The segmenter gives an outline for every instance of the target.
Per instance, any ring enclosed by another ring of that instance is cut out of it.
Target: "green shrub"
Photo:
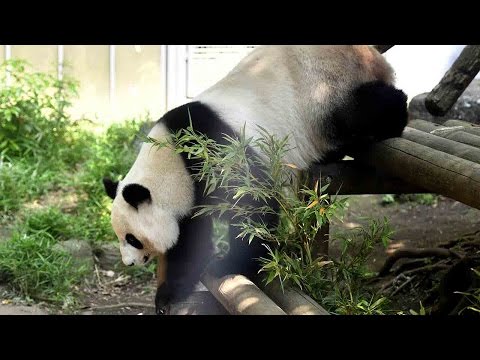
[[[11,158],[16,157],[32,157],[56,153],[56,149],[69,143],[67,134],[70,120],[66,113],[66,109],[71,105],[71,100],[77,93],[77,82],[67,77],[58,80],[56,74],[33,72],[26,61],[14,59],[4,62],[0,67],[0,154]]]
[[[173,146],[176,152],[186,154],[190,159],[200,160],[200,165],[193,170],[195,178],[205,180],[207,196],[219,188],[235,201],[234,207],[228,202],[199,206],[194,216],[222,214],[227,210],[233,212],[231,225],[240,228],[239,240],[250,241],[256,237],[276,246],[267,246],[270,257],[260,259],[267,284],[277,278],[281,285],[297,286],[322,304],[329,310],[336,313],[361,314],[382,314],[387,300],[365,291],[361,283],[367,276],[365,265],[375,244],[381,242],[386,243],[391,233],[387,222],[372,221],[369,228],[356,230],[355,235],[362,237],[359,248],[354,250],[352,238],[345,238],[341,258],[337,260],[316,255],[316,235],[323,225],[335,218],[340,218],[348,200],[331,196],[326,192],[328,185],[323,186],[317,182],[313,189],[300,185],[293,165],[284,163],[283,158],[287,151],[288,138],[278,139],[271,135],[264,129],[260,129],[261,135],[258,139],[246,139],[243,132],[237,139],[225,135],[225,144],[219,144],[194,130],[191,124],[187,129],[180,130],[167,141],[160,142],[150,138],[145,140],[159,146]],[[272,229],[262,222],[252,220],[252,214],[280,214],[280,224]],[[243,205],[241,201],[245,196],[259,201],[259,206]],[[247,147],[253,147],[266,156],[247,156]],[[265,169],[263,178],[255,177],[250,170],[254,167]],[[268,204],[271,198],[279,205],[280,213]]]
[[[0,278],[4,281],[14,290],[26,297],[38,300],[49,301],[67,306],[74,303],[74,294],[73,285],[78,284],[84,274],[85,268],[72,266],[71,256],[64,252],[57,250],[54,246],[57,242],[51,235],[44,231],[39,231],[28,235],[26,234],[15,233],[10,240],[0,243]]]

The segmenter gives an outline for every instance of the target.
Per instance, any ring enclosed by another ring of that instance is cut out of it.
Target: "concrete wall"
[[[105,45],[11,45],[11,57],[25,59],[31,64],[34,71],[45,71],[58,73],[58,62],[63,56],[63,75],[71,76],[80,82],[79,98],[75,100],[71,112],[74,117],[84,116],[93,120],[108,123],[142,115],[148,112],[153,119],[158,119],[166,110],[165,95],[165,81],[162,69],[161,45],[119,45],[115,46]],[[6,46],[0,44],[0,60],[4,60],[6,55]]]
[[[159,119],[167,109],[167,98],[170,108],[182,104],[221,78],[245,55],[251,50],[248,45],[167,45],[11,45],[11,56],[25,59],[30,62],[36,71],[57,71],[59,56],[65,61],[64,74],[73,76],[80,81],[80,98],[73,103],[72,114],[77,117],[83,116],[103,122],[119,121],[144,114],[148,111],[152,119]],[[386,57],[394,67],[397,77],[397,85],[405,91],[410,98],[422,92],[428,92],[436,85],[464,46],[461,45],[397,45],[386,53]],[[6,46],[0,45],[0,60],[6,57]],[[188,65],[185,58],[189,57]]]
[[[159,46],[145,45],[123,45],[116,47],[115,89],[113,102],[116,116],[120,116],[129,117],[138,115],[139,110],[147,110],[151,112],[151,115],[158,119],[165,106],[165,88],[162,77],[161,60],[161,52]]]
[[[32,66],[33,70],[37,71],[46,72],[51,72],[56,73],[58,61],[57,56],[57,45],[15,45],[11,47],[11,54],[12,58],[18,58],[23,59],[29,62]]]

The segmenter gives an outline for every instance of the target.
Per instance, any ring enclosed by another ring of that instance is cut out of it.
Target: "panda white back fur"
[[[189,126],[190,113],[194,129],[219,142],[223,142],[223,134],[236,135],[244,125],[247,137],[257,135],[258,124],[277,137],[289,136],[291,149],[284,160],[306,170],[313,162],[340,159],[346,150],[362,146],[367,142],[400,135],[407,122],[406,95],[393,87],[393,70],[377,51],[367,46],[262,46],[254,50],[220,81],[195,98],[192,102],[167,112],[153,127],[149,136],[161,140],[169,133]],[[123,262],[128,265],[147,263],[154,256],[159,256],[158,287],[155,303],[160,314],[172,298],[182,298],[190,293],[211,257],[213,250],[211,241],[212,219],[208,217],[190,218],[192,207],[204,203],[203,192],[204,184],[193,181],[188,169],[193,165],[192,161],[168,148],[152,148],[152,144],[143,144],[137,159],[124,179],[119,183],[104,179],[107,194],[114,199],[112,207],[112,225],[119,239]],[[266,254],[265,247],[256,239],[249,245],[235,238],[239,231],[230,227],[230,249],[228,254],[211,268],[218,276],[234,272],[252,276],[260,269],[255,259]],[[261,219],[268,224],[275,225],[278,218],[273,216]]]
[[[333,109],[347,102],[351,90],[364,83],[377,80],[393,85],[393,71],[382,55],[373,49],[365,46],[266,46],[255,49],[224,78],[194,99],[210,106],[233,130],[238,131],[245,125],[247,137],[257,135],[257,124],[281,138],[289,134],[292,150],[287,153],[287,161],[305,169],[335,147],[320,129],[323,123],[328,120]]]

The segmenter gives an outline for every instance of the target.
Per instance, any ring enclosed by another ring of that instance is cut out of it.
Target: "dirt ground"
[[[378,272],[392,248],[412,247],[416,248],[431,247],[459,238],[467,234],[475,234],[480,237],[480,211],[447,198],[439,197],[435,205],[422,205],[414,202],[396,203],[382,206],[382,195],[349,196],[349,207],[343,222],[334,222],[331,226],[331,237],[330,254],[334,256],[339,252],[339,242],[334,240],[337,234],[367,222],[366,218],[388,218],[392,227],[395,231],[389,248],[378,246],[375,250],[371,264],[371,269]],[[73,314],[84,315],[147,315],[154,314],[153,300],[155,293],[155,279],[134,279],[100,270],[95,276],[96,280],[82,288],[82,307],[76,310]],[[225,314],[224,310],[205,288],[200,287],[189,299],[172,307],[171,314]],[[20,301],[2,300],[2,290],[0,287],[0,314],[23,314],[29,311],[33,314],[45,313],[52,314],[65,314],[62,310],[54,309],[42,304],[31,306]],[[195,304],[193,312],[191,304]]]
[[[480,232],[480,210],[475,209],[454,200],[440,196],[435,205],[424,205],[414,202],[394,203],[386,205],[381,204],[383,195],[359,195],[357,196],[349,196],[349,207],[343,222],[336,221],[331,227],[332,238],[335,239],[335,234],[340,233],[361,224],[365,224],[369,221],[362,218],[380,218],[387,217],[391,226],[395,232],[392,236],[390,246],[386,249],[381,246],[377,246],[371,265],[373,271],[378,271],[392,249],[407,248],[426,248],[433,247],[446,242],[460,238],[465,235]],[[330,255],[334,255],[338,250],[338,244],[334,240],[330,250]]]

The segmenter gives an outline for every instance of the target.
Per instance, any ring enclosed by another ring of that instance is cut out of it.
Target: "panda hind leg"
[[[254,237],[250,243],[249,243],[247,239],[236,238],[240,232],[238,228],[230,225],[229,230],[229,236],[230,240],[228,253],[223,257],[210,264],[208,269],[209,273],[219,278],[226,275],[235,274],[243,275],[253,281],[257,279],[262,266],[259,259],[268,257],[268,250],[264,243],[258,238]]]
[[[191,219],[190,218],[183,220],[180,224],[180,232],[177,244],[167,252],[166,258],[157,265],[157,276],[159,281],[157,285],[157,290],[155,298],[156,314],[162,314],[166,312],[170,304],[176,302],[186,299],[194,290],[214,251],[213,244],[211,240],[212,234],[212,221],[210,217],[201,216]]]

